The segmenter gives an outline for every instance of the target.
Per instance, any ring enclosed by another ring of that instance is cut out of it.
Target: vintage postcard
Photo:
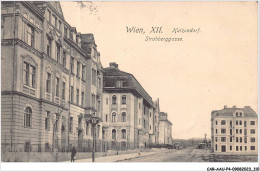
[[[259,171],[258,144],[258,1],[213,1],[209,2],[187,1],[145,1],[15,1],[1,1],[1,163],[6,171],[11,165],[25,165],[17,162],[55,162],[59,165],[69,164],[94,168],[94,162],[111,162],[110,167],[124,170],[133,170],[132,167],[123,169],[120,162],[145,162],[151,165],[145,169],[166,171],[199,169],[205,171]],[[149,162],[169,162],[165,167],[161,164],[156,167]]]

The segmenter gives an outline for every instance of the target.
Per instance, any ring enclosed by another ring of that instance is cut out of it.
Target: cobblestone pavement
[[[204,158],[203,160],[203,155],[208,154],[209,154],[209,150],[205,150],[188,148],[187,149],[177,150],[170,150],[166,152],[158,152],[155,154],[153,154],[145,156],[138,157],[126,160],[120,161],[121,162],[205,162]]]

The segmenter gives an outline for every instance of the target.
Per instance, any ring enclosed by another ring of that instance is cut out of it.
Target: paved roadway
[[[209,153],[209,150],[205,150],[188,148],[187,149],[177,150],[170,150],[166,152],[162,152],[162,153],[159,152],[156,154],[144,156],[131,159],[120,161],[118,162],[205,162],[205,160],[203,160],[203,155],[206,155],[204,154]]]

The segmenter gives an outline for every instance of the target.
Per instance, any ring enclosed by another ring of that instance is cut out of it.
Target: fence
[[[52,150],[53,148],[52,144],[47,143],[43,144],[31,144],[30,142],[20,143],[16,143],[12,144],[12,152],[71,152],[72,147],[75,146],[77,152],[92,152],[93,150],[93,140],[88,139],[90,140],[77,141],[73,141],[73,143],[69,145],[71,146],[60,144],[57,142],[55,143],[54,150]],[[121,151],[139,149],[139,143],[135,142],[130,142],[122,141],[120,142],[112,141],[96,140],[95,152],[106,152],[110,150],[111,150]],[[11,147],[10,143],[3,143],[1,144],[1,148],[2,152],[9,152],[11,151]]]

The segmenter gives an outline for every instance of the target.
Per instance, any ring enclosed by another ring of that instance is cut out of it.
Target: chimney
[[[115,68],[118,69],[118,64],[114,62],[110,62],[112,63],[109,63],[109,65],[111,68]]]
[[[224,105],[224,109],[227,109],[227,105]]]
[[[244,108],[250,108],[250,106],[244,106]]]
[[[233,108],[237,108],[235,104],[233,107]]]

